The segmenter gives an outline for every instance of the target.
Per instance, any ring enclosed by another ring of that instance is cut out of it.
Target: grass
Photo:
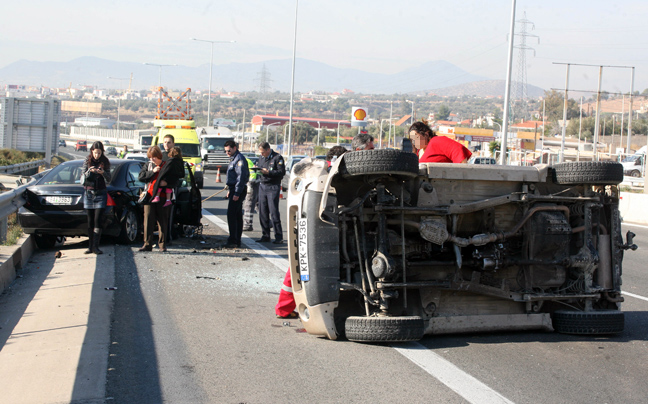
[[[2,245],[7,246],[15,245],[17,241],[23,234],[23,230],[18,223],[17,218],[17,213],[12,213],[7,218],[7,236]]]

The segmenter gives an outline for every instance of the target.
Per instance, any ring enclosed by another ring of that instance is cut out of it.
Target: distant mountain
[[[425,92],[442,96],[463,96],[494,97],[500,96],[504,97],[506,81],[502,80],[486,80],[484,81],[476,81],[442,88],[438,88]],[[529,98],[536,98],[544,95],[544,89],[531,85],[527,85],[527,94]]]
[[[161,84],[165,87],[182,90],[189,87],[195,90],[207,90],[209,82],[209,64],[194,67],[182,66],[168,66],[160,67],[138,63],[112,61],[93,57],[82,57],[66,62],[38,62],[23,60],[11,64],[0,69],[0,76],[6,84],[41,85],[51,87],[61,87],[91,85],[103,88],[128,88],[128,80],[114,80],[107,77],[129,78],[133,74],[132,89],[147,89],[158,85],[161,76]],[[436,89],[458,88],[476,81],[483,81],[487,78],[470,74],[447,61],[434,61],[393,74],[381,74],[352,69],[337,68],[323,63],[305,59],[297,59],[295,69],[295,88],[297,92],[318,91],[333,92],[350,89],[357,93],[378,94],[411,93]],[[290,91],[292,61],[288,59],[251,63],[233,63],[213,66],[212,90],[223,89],[230,91],[252,91],[260,88],[259,77],[264,65],[269,75],[271,91]],[[498,95],[503,94],[503,86]]]

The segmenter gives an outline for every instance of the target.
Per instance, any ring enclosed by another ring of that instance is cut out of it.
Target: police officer
[[[247,190],[247,195],[245,199],[243,207],[244,211],[244,224],[243,231],[253,231],[253,217],[258,200],[259,183],[256,170],[257,168],[251,160],[247,159],[250,172],[249,180]]]
[[[260,169],[258,173],[260,177],[259,193],[258,197],[259,213],[259,218],[262,230],[262,237],[256,242],[268,242],[271,240],[270,235],[270,218],[273,224],[275,237],[274,245],[283,243],[283,235],[278,206],[281,189],[281,180],[285,174],[285,164],[282,156],[271,149],[268,142],[262,142],[259,147],[259,152],[261,155],[257,164]]]
[[[228,205],[227,215],[229,231],[229,237],[227,243],[222,247],[227,248],[239,248],[241,245],[241,239],[243,228],[243,213],[242,208],[247,192],[247,185],[249,178],[249,171],[247,159],[238,151],[238,145],[232,140],[227,140],[224,145],[224,150],[230,156],[230,161],[226,175],[226,184],[228,187],[227,199],[229,200]]]

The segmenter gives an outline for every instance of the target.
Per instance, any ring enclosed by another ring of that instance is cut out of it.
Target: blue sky
[[[94,56],[111,60],[196,66],[209,63],[210,44],[188,40],[192,37],[213,40],[236,40],[235,44],[215,44],[214,49],[214,64],[284,59],[292,56],[293,36],[296,0],[189,1],[185,2],[162,0],[154,2],[137,0],[108,2],[92,0],[28,0],[3,3],[3,22],[0,26],[0,68],[21,59],[37,61],[66,61],[82,56]],[[502,80],[506,75],[509,28],[512,2],[508,0],[459,0],[455,1],[411,0],[392,1],[380,0],[299,0],[297,56],[326,63],[333,66],[385,73],[393,73],[436,60],[446,60],[471,73]],[[527,82],[545,88],[565,88],[565,67],[554,62],[636,67],[634,89],[641,91],[648,87],[648,2],[629,0],[612,1],[592,0],[517,0],[516,20],[529,19],[528,32],[540,38],[528,37],[526,45],[534,49],[526,52]],[[610,91],[628,92],[631,84],[631,70],[620,68],[603,68],[603,89]],[[595,91],[598,79],[598,68],[573,66],[571,70],[569,89]],[[514,78],[516,74],[518,50],[515,49]]]

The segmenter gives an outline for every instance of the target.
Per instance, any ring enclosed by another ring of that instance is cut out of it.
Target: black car
[[[59,143],[59,147],[66,147],[66,141],[62,139],[60,139],[58,145]]]
[[[83,160],[72,160],[60,164],[47,173],[25,192],[25,205],[18,210],[18,220],[25,233],[34,235],[35,241],[39,248],[53,247],[58,236],[87,236],[88,229],[86,212],[83,208],[83,187],[79,184]],[[103,220],[103,230],[105,235],[116,237],[122,243],[133,243],[142,230],[143,219],[143,208],[135,202],[139,199],[139,191],[145,185],[137,179],[143,162],[131,161],[110,159],[112,179],[107,185],[109,197]]]
[[[111,155],[113,156],[117,156],[117,149],[113,146],[108,146],[105,152],[107,156]]]
[[[87,217],[83,205],[83,187],[79,184],[83,160],[72,160],[61,164],[51,170],[25,192],[25,205],[19,209],[18,218],[20,224],[26,234],[33,234],[38,248],[51,248],[56,242],[58,236],[87,236]],[[139,173],[144,162],[133,160],[110,159],[112,179],[107,186],[109,197],[103,220],[103,230],[105,235],[116,237],[119,242],[127,244],[133,243],[143,231],[143,207],[136,203],[145,184],[138,180]],[[183,225],[199,226],[201,217],[201,196],[191,172],[189,172],[178,188],[172,219],[172,228],[177,235]]]

